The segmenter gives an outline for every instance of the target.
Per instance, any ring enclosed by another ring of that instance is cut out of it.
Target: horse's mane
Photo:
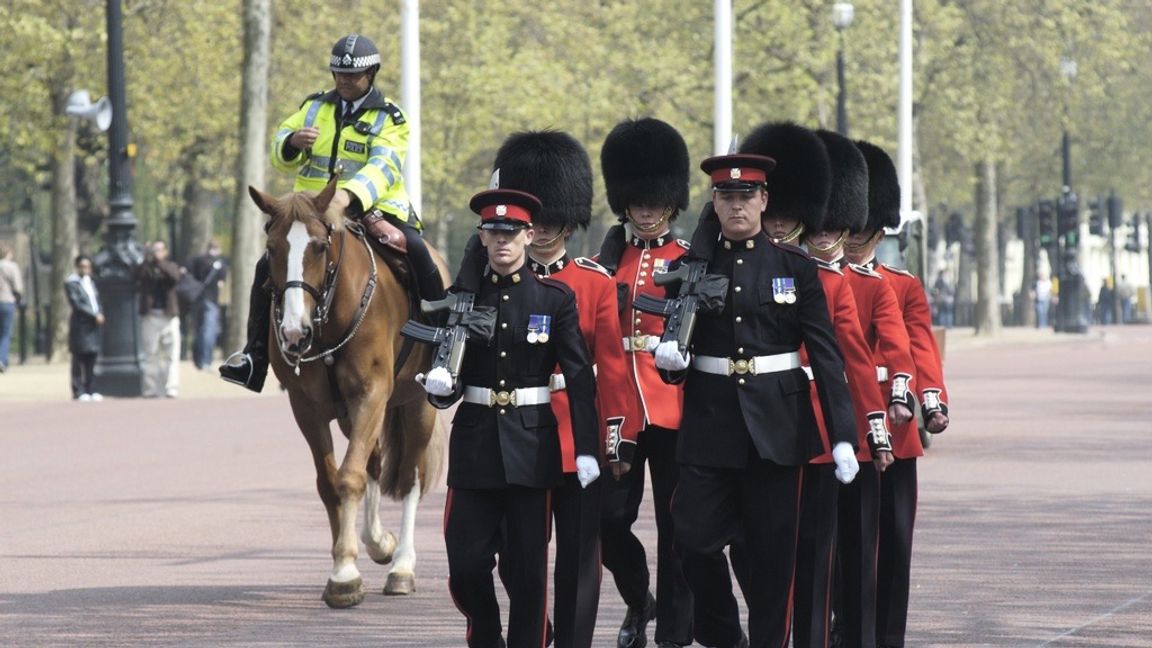
[[[277,211],[280,217],[274,217],[274,221],[283,218],[308,223],[314,220],[319,220],[331,227],[333,231],[338,231],[344,228],[344,219],[342,215],[331,215],[326,211],[322,213],[317,213],[313,200],[318,193],[309,191],[289,193],[277,199]]]

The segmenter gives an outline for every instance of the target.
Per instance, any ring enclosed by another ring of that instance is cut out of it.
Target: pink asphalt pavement
[[[441,484],[424,499],[418,521],[417,593],[403,598],[382,596],[386,570],[360,554],[367,598],[354,610],[329,610],[319,599],[330,565],[328,525],[315,491],[311,462],[282,395],[246,397],[228,387],[209,397],[172,400],[109,400],[102,403],[4,399],[5,380],[17,381],[21,367],[0,378],[0,646],[330,646],[444,647],[463,645],[464,622],[447,595],[445,554],[440,529],[445,490]],[[984,344],[969,337],[948,344],[946,370],[952,396],[953,426],[936,439],[920,466],[920,494],[908,646],[1152,646],[1152,327],[1095,328],[1089,337],[1008,334],[1007,340]],[[596,645],[612,647],[623,610],[609,575],[605,574]],[[654,547],[654,523],[647,509],[639,524],[643,540]],[[387,501],[383,519],[393,530],[399,523],[399,505]]]

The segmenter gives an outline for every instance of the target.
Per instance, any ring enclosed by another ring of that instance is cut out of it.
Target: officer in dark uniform
[[[577,477],[584,486],[598,478],[598,428],[593,370],[579,328],[574,295],[564,284],[536,277],[526,265],[525,247],[532,241],[531,217],[542,205],[533,195],[518,191],[497,189],[474,195],[470,207],[481,215],[480,238],[489,266],[475,290],[475,307],[495,309],[495,327],[491,342],[468,338],[458,381],[442,366],[420,378],[434,406],[444,409],[462,399],[451,425],[444,532],[449,565],[449,589],[457,606],[467,619],[467,645],[475,648],[504,646],[492,573],[498,550],[508,567],[506,585],[509,600],[508,645],[517,648],[539,648],[544,645],[547,609],[548,543],[551,524],[550,490],[563,482],[562,459],[556,419],[550,406],[549,378],[559,364],[568,390]],[[466,257],[462,262],[465,267],[475,261]]]
[[[442,298],[444,290],[439,271],[420,235],[422,225],[409,201],[402,173],[408,147],[409,125],[401,109],[372,85],[380,66],[380,54],[373,42],[355,33],[339,39],[332,49],[329,65],[336,88],[309,96],[298,110],[280,124],[271,144],[271,165],[279,171],[294,174],[294,191],[321,191],[333,175],[338,175],[338,188],[328,209],[360,221],[371,238],[383,241],[397,232],[404,237],[404,246],[421,298],[432,300]],[[222,378],[260,393],[268,371],[268,333],[271,296],[265,286],[268,279],[268,259],[263,256],[256,265],[250,299],[247,339],[243,352],[234,353],[219,369]]]
[[[806,347],[833,449],[837,478],[849,483],[858,468],[855,456],[856,435],[841,355],[836,343],[815,261],[798,248],[774,243],[762,230],[761,215],[768,203],[765,180],[775,163],[771,158],[755,155],[729,155],[706,159],[700,167],[712,177],[714,205],[722,236],[709,257],[708,273],[727,276],[730,282],[722,311],[699,314],[689,351],[682,354],[674,341],[663,342],[656,348],[656,364],[669,382],[685,382],[684,408],[677,454],[681,476],[672,508],[677,549],[695,601],[695,640],[706,646],[747,646],[723,550],[742,530],[749,555],[747,598],[752,646],[787,645],[802,466],[821,452],[821,442],[809,395],[809,380],[801,366],[799,345]]]

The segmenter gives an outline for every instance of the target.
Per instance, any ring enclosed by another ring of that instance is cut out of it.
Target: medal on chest
[[[776,277],[772,279],[773,298],[777,304],[793,304],[797,301],[795,281],[793,277]]]
[[[547,315],[543,315],[531,314],[529,318],[528,331],[526,338],[528,343],[535,344],[542,344],[547,343],[550,337],[551,316]]]

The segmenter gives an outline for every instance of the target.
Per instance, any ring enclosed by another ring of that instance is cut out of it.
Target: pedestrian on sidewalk
[[[227,263],[221,256],[221,249],[219,243],[213,239],[209,244],[205,253],[192,259],[189,265],[189,272],[202,286],[201,292],[192,310],[196,324],[192,355],[195,366],[200,370],[210,369],[214,349],[221,331],[219,291],[227,275]]]
[[[92,261],[85,255],[78,255],[74,263],[75,272],[66,279],[64,286],[72,311],[69,322],[69,350],[71,354],[71,379],[72,399],[82,401],[103,401],[102,395],[93,390],[94,366],[101,347],[102,327],[105,321],[97,289],[91,277]]]
[[[143,395],[147,398],[167,397],[174,398],[178,396],[180,335],[178,302],[175,287],[181,275],[180,267],[168,258],[168,248],[164,241],[156,241],[149,246],[146,258],[137,271],[140,298],[141,334],[145,358]]]
[[[11,249],[4,245],[0,244],[0,373],[4,373],[7,369],[9,362],[9,352],[12,329],[15,318],[16,306],[21,301],[23,290],[22,274],[19,267],[12,258],[13,254]]]

